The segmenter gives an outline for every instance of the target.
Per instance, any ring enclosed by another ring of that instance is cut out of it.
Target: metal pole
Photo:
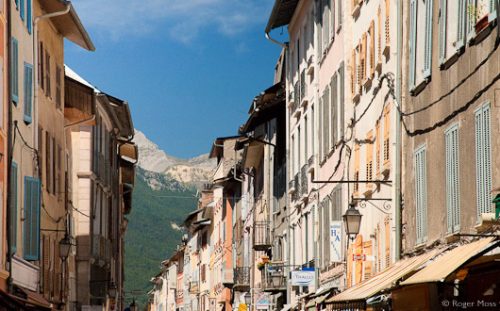
[[[403,1],[396,1],[397,13],[397,50],[396,89],[396,105],[398,105],[396,112],[396,124],[395,161],[395,176],[394,191],[395,213],[395,260],[397,261],[400,259],[402,242],[401,233],[402,222],[401,207],[401,145],[402,147],[401,138],[401,115],[400,111],[401,107],[402,91],[401,81],[402,69],[401,61],[402,61],[401,55],[402,49],[402,36],[403,32],[402,25],[402,13]]]

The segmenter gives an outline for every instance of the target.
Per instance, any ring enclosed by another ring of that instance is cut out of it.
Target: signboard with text
[[[291,285],[294,286],[307,286],[314,285],[315,281],[315,271],[313,270],[304,270],[300,271],[292,271],[291,274]]]
[[[332,262],[341,262],[343,261],[342,252],[342,222],[340,221],[333,221],[331,222],[330,231],[330,258]]]

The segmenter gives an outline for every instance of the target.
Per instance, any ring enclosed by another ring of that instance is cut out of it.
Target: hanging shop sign
[[[309,286],[314,284],[315,282],[315,271],[313,270],[303,270],[299,271],[292,271],[291,274],[291,285],[294,286]]]

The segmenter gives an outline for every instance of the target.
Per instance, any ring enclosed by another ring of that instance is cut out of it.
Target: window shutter
[[[322,10],[322,1],[317,1],[316,7],[317,31],[316,39],[317,41],[317,57],[319,61],[321,59],[322,51],[322,25],[323,21]]]
[[[337,28],[339,31],[341,27],[343,22],[343,9],[342,5],[343,1],[342,0],[338,0],[337,2],[336,0],[337,8],[337,14],[338,12],[337,21]]]
[[[24,196],[25,200],[24,205],[24,255],[24,259],[34,261],[39,259],[39,243],[40,201],[40,192],[39,181],[31,177],[25,177],[25,183]]]
[[[409,80],[409,84],[410,90],[415,88],[416,72],[416,35],[417,27],[416,22],[417,18],[416,13],[417,15],[417,4],[416,0],[411,0],[410,3],[410,49]]]
[[[376,132],[375,137],[376,151],[375,149],[376,157],[376,175],[378,176],[380,172],[381,160],[380,156],[381,150],[381,142],[382,138],[380,128],[380,122],[378,119],[376,122]]]
[[[426,239],[427,229],[426,220],[427,222],[427,191],[426,168],[426,152],[425,147],[422,147],[416,151],[415,156],[415,174],[416,196],[416,232],[417,244],[423,243]]]
[[[388,104],[384,110],[384,152],[384,166],[389,165],[390,161],[390,132],[390,107]]]
[[[370,36],[370,72],[371,78],[373,78],[375,73],[375,27],[374,20],[372,20],[370,24],[370,32],[369,30]]]
[[[476,174],[477,206],[478,220],[482,213],[487,213],[491,211],[491,156],[490,133],[490,109],[489,102],[478,109],[475,114],[475,125],[476,147]]]
[[[329,87],[327,86],[323,96],[323,105],[324,109],[323,122],[323,138],[324,140],[323,144],[324,152],[323,157],[325,158],[327,157],[330,150],[330,144],[329,146],[330,138],[329,134],[330,118],[330,113],[329,108],[330,104],[329,97]]]
[[[352,50],[351,61],[351,68],[350,72],[351,80],[351,95],[353,98],[356,94],[356,73],[357,69],[356,60],[356,49],[354,49]]]
[[[16,163],[12,161],[11,168],[10,193],[11,199],[9,209],[10,207],[10,228],[11,250],[12,254],[16,252],[17,248],[17,231],[18,219],[17,214],[18,192],[18,168]]]
[[[390,0],[385,0],[385,42],[385,46],[386,48],[390,47]],[[427,1],[431,1],[433,0],[429,0]]]
[[[491,195],[492,186],[491,167],[491,155],[490,132],[490,107],[489,103],[483,106],[483,136],[484,156],[483,154],[484,162],[484,193],[484,209],[486,213],[493,211],[491,207],[492,202]]]
[[[32,119],[32,113],[33,91],[33,83],[32,66],[28,64],[25,63],[24,68],[24,121],[27,123],[31,123]]]
[[[458,18],[457,23],[457,28],[456,49],[459,50],[465,46],[465,37],[467,18],[466,19],[467,5],[467,0],[457,0],[458,2],[458,6],[457,4],[458,10],[457,14]]]
[[[439,25],[440,30],[439,35],[439,50],[440,64],[444,63],[446,59],[447,34],[447,17],[448,13],[447,6],[447,0],[440,0],[440,4]]]
[[[433,0],[427,0],[425,7],[426,7],[425,22],[426,23],[425,28],[425,43],[424,66],[424,78],[428,78],[431,74],[432,58],[432,43],[433,29],[432,31],[433,25]]]
[[[391,236],[390,223],[390,219],[391,218],[387,217],[384,222],[385,226],[385,266],[386,268],[390,266],[390,243],[391,239],[390,234]]]
[[[32,30],[32,0],[27,0],[27,15],[26,22],[28,33],[31,34]]]
[[[361,55],[362,59],[361,64],[361,81],[359,82],[363,83],[366,79],[367,75],[367,34],[365,31],[362,36],[362,50]]]
[[[452,128],[448,129],[445,133],[446,169],[446,182],[447,204],[447,224],[448,232],[450,233],[458,231],[460,226],[459,198],[460,194],[459,189],[459,175],[458,148],[458,126],[454,125]]]
[[[49,194],[51,191],[51,169],[50,169],[52,161],[51,160],[51,147],[50,143],[51,143],[50,135],[48,131],[46,131],[45,134],[45,172],[46,181],[45,179],[46,189]]]
[[[337,76],[335,73],[332,78],[330,83],[331,93],[331,114],[330,123],[331,121],[330,127],[331,147],[334,148],[337,141],[337,126],[338,126],[337,122],[338,118],[337,107],[337,95],[338,97],[337,88]]]
[[[16,104],[18,103],[19,93],[18,94],[19,90],[18,82],[19,84],[18,69],[18,43],[17,39],[13,38],[11,44],[12,42],[11,69],[11,77],[12,91],[11,89],[12,97],[12,101]]]
[[[323,38],[323,50],[322,50],[320,55],[322,55],[328,46],[329,42],[330,35],[330,31],[329,27],[330,23],[329,16],[329,10],[327,2],[329,0],[323,0],[322,10],[323,10]]]
[[[377,50],[378,58],[377,56],[378,62],[378,63],[382,63],[382,20],[382,16],[381,12],[382,10],[380,4],[377,11],[377,21],[378,23],[377,28],[378,26],[377,35]]]
[[[370,142],[373,141],[373,135],[372,131],[369,131],[367,135],[367,139],[368,143],[366,145],[366,180],[370,180],[371,182],[373,175],[373,143]],[[368,183],[370,184],[366,184],[366,188],[368,189],[372,189],[373,185],[372,183]]]
[[[330,28],[331,38],[333,39],[335,36],[335,0],[330,0],[330,8],[329,12],[330,18]]]
[[[22,19],[24,22],[25,16],[25,5],[24,0],[19,0],[19,7],[21,21]]]
[[[370,260],[366,260],[362,262],[364,267],[363,276],[363,280],[366,280],[372,277],[373,268],[372,267],[372,261]],[[363,242],[363,254],[368,257],[372,256],[372,242],[373,241],[370,240]]]
[[[319,159],[321,163],[323,152],[323,129],[324,115],[323,110],[323,97],[321,96],[319,96],[319,119],[318,117],[319,125],[319,132],[318,130],[319,138],[318,136],[319,147],[318,145],[319,151],[318,149]]]
[[[475,31],[476,17],[474,13],[476,7],[477,1],[478,0],[467,0],[467,3],[466,12],[471,12],[467,14],[467,23],[466,21],[467,29],[467,38],[471,38],[475,35]]]
[[[339,112],[340,120],[339,118],[340,134],[340,139],[344,139],[344,114],[345,96],[344,83],[345,69],[344,64],[342,61],[339,72],[340,78],[340,89]]]

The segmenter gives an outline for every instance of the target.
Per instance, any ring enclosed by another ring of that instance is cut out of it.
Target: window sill
[[[351,13],[351,15],[355,18],[357,18],[359,16],[360,12],[361,5],[358,3],[353,9]]]
[[[478,44],[488,36],[492,31],[496,25],[497,21],[497,12],[492,12],[485,16],[476,23],[473,30],[467,35],[467,39],[469,46]],[[481,27],[479,23],[487,23]],[[482,21],[482,19],[487,19],[487,21]]]
[[[417,83],[414,87],[410,89],[410,95],[412,96],[416,96],[425,89],[426,85],[430,82],[430,77],[425,79],[424,79]]]
[[[460,56],[464,51],[464,47],[462,46],[456,50],[454,54],[451,55],[451,56],[440,61],[440,70],[446,70],[456,63]]]

